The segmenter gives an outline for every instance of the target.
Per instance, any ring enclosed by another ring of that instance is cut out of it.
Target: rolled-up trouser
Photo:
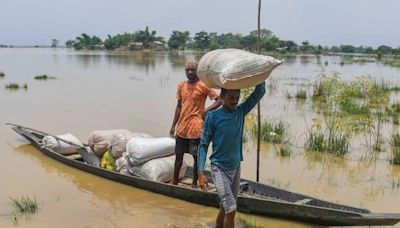
[[[240,167],[232,170],[224,170],[215,165],[211,164],[211,171],[212,177],[220,199],[220,206],[224,207],[225,215],[237,209],[237,197],[240,186]]]

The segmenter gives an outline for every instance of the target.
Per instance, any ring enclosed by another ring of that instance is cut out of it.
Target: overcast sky
[[[106,38],[107,34],[113,35],[125,32],[133,32],[149,26],[150,30],[156,30],[158,34],[168,39],[173,30],[183,31],[188,30],[193,37],[196,32],[201,31],[223,33],[227,32],[246,34],[253,30],[257,29],[257,14],[258,0],[109,0],[0,0],[0,44],[23,45],[50,45],[52,38],[58,39],[62,43],[69,39],[73,39],[83,33],[99,36],[102,40]],[[313,44],[330,45],[348,44],[370,46],[376,47],[382,44],[400,48],[400,0],[262,0],[261,21],[261,27],[269,29],[280,38],[286,40],[292,40],[298,43],[307,40]]]

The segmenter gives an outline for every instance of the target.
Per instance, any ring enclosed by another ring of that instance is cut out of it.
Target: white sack
[[[170,182],[173,178],[175,159],[175,155],[171,155],[173,156],[164,157],[151,160],[147,162],[140,166],[132,166],[129,170],[131,174],[141,177],[145,179],[161,182]],[[182,166],[179,173],[179,178],[183,178],[186,174],[187,168],[187,163],[183,160]]]
[[[128,161],[128,157],[127,157],[126,153],[122,153],[124,154],[116,160],[116,171],[122,174],[129,175],[130,175],[129,170],[131,167],[131,166]]]
[[[78,153],[78,150],[80,147],[72,145],[56,139],[55,137],[51,136],[45,136],[42,140],[43,146],[47,148],[53,149],[54,151],[64,155],[69,154]],[[57,137],[64,139],[78,145],[83,147],[83,144],[73,135],[69,133],[62,135],[58,135]]]
[[[97,130],[90,133],[88,139],[88,143],[91,148],[97,156],[102,157],[102,156],[109,148],[111,144],[111,141],[114,135],[118,134],[126,134],[139,136],[146,137],[152,137],[148,135],[143,133],[134,133],[124,129],[114,129],[112,130]]]
[[[216,49],[218,50],[211,51],[207,53],[200,59],[197,70],[197,74],[200,80],[202,81],[210,87],[214,88],[237,89],[241,89],[255,86],[266,80],[273,70],[283,62],[281,61],[269,56],[259,55],[238,49]]]
[[[90,147],[85,147],[85,149],[82,148],[78,149],[78,151],[81,155],[85,163],[99,167],[100,165],[100,161],[101,159],[92,151]]]
[[[121,132],[129,132],[128,130],[122,129],[116,129],[114,130],[97,130],[90,133],[88,139],[88,143],[92,150],[100,157],[107,151],[109,146],[110,146],[112,137],[114,133],[115,134]]]
[[[109,150],[112,155],[114,158],[118,158],[122,156],[122,155],[126,150],[126,146],[129,140],[136,137],[146,138],[150,138],[151,136],[145,133],[131,132],[127,131],[129,132],[119,132],[112,135],[111,141],[109,146]]]
[[[152,159],[168,156],[174,154],[175,146],[175,140],[171,138],[167,137],[155,138],[143,138],[137,137],[129,140],[126,146],[126,153],[128,157],[128,160],[131,165],[139,165],[143,163]]]

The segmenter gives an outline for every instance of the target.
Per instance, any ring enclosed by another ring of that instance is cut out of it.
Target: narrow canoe
[[[246,213],[255,214],[264,216],[282,218],[314,224],[334,226],[360,225],[395,225],[400,219],[400,213],[373,213],[366,209],[353,207],[334,203],[270,186],[258,183],[249,180],[241,179],[240,192],[238,196],[238,211]],[[44,154],[60,162],[73,167],[107,179],[167,196],[207,206],[218,207],[218,196],[214,187],[206,193],[199,189],[184,185],[174,185],[148,180],[134,176],[126,175],[111,171],[85,163],[80,155],[70,156],[66,156],[58,153],[48,148],[42,146],[43,132],[20,126],[11,127],[16,132],[28,140],[39,150]],[[208,179],[212,187],[212,180],[209,173],[205,173]],[[192,172],[190,167],[187,173],[187,178],[191,178]]]

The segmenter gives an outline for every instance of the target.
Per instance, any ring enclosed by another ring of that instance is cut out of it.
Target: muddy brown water
[[[0,227],[134,227],[142,225],[148,227],[208,227],[213,221],[218,209],[198,205],[152,193],[109,181],[66,166],[43,155],[3,123],[10,122],[28,126],[54,134],[72,133],[85,142],[91,130],[124,128],[129,130],[148,133],[156,137],[168,136],[176,101],[175,96],[177,83],[185,78],[183,67],[186,58],[196,55],[192,53],[157,52],[153,53],[139,52],[127,53],[105,52],[83,52],[61,49],[0,49],[0,70],[7,75],[0,79],[0,154],[1,158],[0,173]],[[315,116],[308,100],[303,103],[285,99],[285,91],[295,93],[300,86],[309,92],[322,63],[328,62],[327,71],[339,71],[345,81],[360,75],[368,75],[398,83],[400,76],[400,70],[374,62],[362,64],[341,64],[343,57],[288,56],[285,63],[274,71],[267,83],[275,86],[269,89],[261,103],[262,117],[267,120],[281,119],[291,124],[290,130],[296,148],[290,157],[280,157],[273,146],[265,143],[261,144],[260,182],[272,185],[331,201],[369,209],[375,212],[391,212],[400,213],[400,166],[389,164],[389,149],[374,156],[367,152],[361,141],[352,144],[349,154],[343,158],[329,155],[304,153],[303,149],[305,132]],[[264,227],[309,227],[313,225],[286,220],[262,217],[239,213],[238,217],[249,225]],[[23,196],[36,197],[40,212],[29,217],[18,217],[15,222],[10,198],[19,198]],[[254,138],[249,137],[244,146],[244,161],[242,165],[242,177],[254,180],[256,176],[256,155]],[[27,90],[22,89],[14,91],[6,90],[5,85],[12,82],[29,85]],[[53,80],[37,81],[32,78],[40,73],[57,78]],[[388,125],[384,127],[386,137],[398,126]]]

